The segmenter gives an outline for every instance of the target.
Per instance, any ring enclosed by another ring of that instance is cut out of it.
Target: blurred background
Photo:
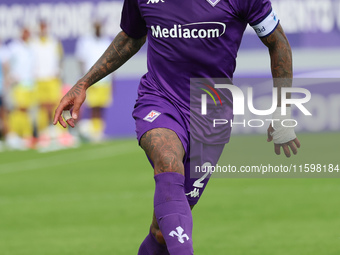
[[[105,49],[109,43],[120,30],[120,15],[123,1],[31,1],[3,0],[0,6],[0,28],[2,75],[1,88],[2,102],[1,125],[3,146],[12,149],[37,148],[44,152],[67,146],[75,146],[81,141],[93,141],[98,142],[109,138],[134,137],[134,123],[131,114],[136,97],[136,90],[140,78],[146,71],[146,45],[133,58],[110,77],[101,83],[101,88],[91,88],[90,98],[83,108],[81,120],[76,130],[70,133],[53,128],[50,124],[52,112],[60,98],[92,65]],[[338,0],[327,0],[323,1],[309,0],[292,1],[288,0],[272,0],[273,7],[278,14],[293,49],[294,78],[339,78],[340,58],[340,9]],[[252,29],[248,26],[238,55],[235,79],[244,78],[270,77],[270,63],[267,51]],[[320,80],[313,85],[309,84],[308,88],[315,97],[315,116],[328,114],[327,107],[322,107],[326,103],[334,109],[333,119],[328,117],[328,122],[318,128],[303,127],[301,131],[321,131],[338,130],[340,125],[338,100],[339,90],[335,80],[326,86],[319,84]],[[258,87],[254,101],[263,101],[263,90]],[[243,130],[234,129],[234,133],[252,133],[255,129]],[[57,137],[61,138],[59,142],[50,141]],[[243,80],[238,86],[246,85]],[[91,91],[96,89],[102,92]],[[97,99],[94,94],[100,95]]]
[[[0,247],[0,255],[42,254],[136,254],[140,243],[148,232],[152,214],[153,172],[136,141],[132,113],[140,77],[146,72],[146,45],[120,69],[88,91],[87,101],[83,106],[80,120],[75,129],[64,129],[50,125],[54,110],[61,97],[89,68],[101,54],[119,31],[122,1],[86,0],[0,0]],[[195,254],[262,254],[339,254],[340,205],[338,200],[340,193],[339,178],[264,179],[215,179],[205,193],[204,198],[193,212],[195,223]],[[266,129],[235,128],[222,163],[235,165],[286,164],[321,164],[326,166],[339,164],[340,98],[340,0],[272,0],[273,7],[280,19],[293,50],[294,86],[307,88],[313,94],[307,108],[314,114],[310,119],[293,110],[293,114],[300,124],[297,128],[303,147],[296,158],[286,159],[274,155],[272,145],[266,144]],[[252,29],[248,26],[238,56],[234,82],[243,89],[251,85],[256,87],[254,95],[255,106],[270,102],[271,85],[264,78],[270,78],[269,54]]]

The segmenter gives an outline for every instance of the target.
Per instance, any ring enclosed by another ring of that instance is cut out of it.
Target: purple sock
[[[192,228],[193,226],[191,210],[185,195],[184,186],[184,176],[178,173],[173,173],[165,172],[167,173],[162,173],[155,176],[156,187],[154,199],[154,208],[157,221],[167,245],[168,252],[172,255],[193,255],[192,234]]]
[[[169,255],[166,245],[161,244],[157,242],[156,238],[152,235],[151,230],[148,235],[144,240],[139,249],[138,254],[139,255]]]

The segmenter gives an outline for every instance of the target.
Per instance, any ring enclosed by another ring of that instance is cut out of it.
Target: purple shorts
[[[157,128],[166,128],[174,131],[181,141],[185,151],[185,155],[183,162],[185,169],[185,192],[190,205],[195,205],[201,196],[208,182],[211,175],[209,171],[203,171],[197,172],[197,167],[209,164],[215,166],[224,148],[224,144],[216,145],[209,145],[198,141],[190,137],[190,124],[189,119],[179,112],[177,107],[168,100],[159,96],[148,94],[141,97],[137,100],[133,114],[136,124],[137,138],[139,142],[143,134],[152,129]]]

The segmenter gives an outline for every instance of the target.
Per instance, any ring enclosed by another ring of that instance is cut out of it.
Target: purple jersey
[[[269,0],[173,0],[125,0],[122,13],[121,28],[129,37],[139,38],[147,34],[148,42],[147,64],[148,72],[142,77],[138,92],[140,98],[145,94],[159,95],[166,98],[176,106],[185,118],[190,119],[190,78],[205,78],[214,77],[231,79],[236,65],[236,57],[244,31],[248,23],[253,27],[259,36],[266,36],[274,30],[278,23],[275,15],[271,9],[271,4]],[[207,126],[200,140],[207,142],[220,143],[227,142],[231,130],[217,130],[220,139],[203,139],[211,131]],[[226,92],[224,96],[226,100],[223,118],[232,118],[232,101],[231,94]]]

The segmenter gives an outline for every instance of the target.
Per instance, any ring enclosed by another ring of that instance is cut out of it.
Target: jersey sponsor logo
[[[149,3],[154,4],[161,2],[164,3],[164,1],[162,0],[148,0],[147,4],[151,4]]]
[[[174,230],[169,233],[169,236],[173,237],[177,237],[178,241],[183,244],[184,242],[189,240],[189,236],[188,235],[184,233],[184,229],[180,226],[178,226],[177,228],[176,226],[176,231],[174,231]]]
[[[149,122],[152,122],[160,115],[162,114],[154,110],[153,110],[142,119]]]
[[[221,1],[219,0],[207,0],[213,7],[219,2]]]
[[[163,28],[159,25],[154,26],[154,25],[151,26],[152,36],[156,38],[183,38],[188,39],[192,38],[196,39],[217,38],[221,36],[225,33],[226,28],[226,24],[219,22],[195,22],[197,23],[181,24],[176,24],[171,28]]]

